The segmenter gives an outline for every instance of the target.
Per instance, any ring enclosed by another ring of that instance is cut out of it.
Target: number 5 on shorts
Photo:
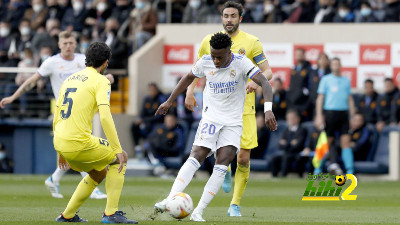
[[[207,127],[208,129],[208,134],[213,135],[215,134],[215,129],[216,129],[215,125],[206,123],[203,123],[202,125],[203,127],[201,131],[202,134],[207,133]]]

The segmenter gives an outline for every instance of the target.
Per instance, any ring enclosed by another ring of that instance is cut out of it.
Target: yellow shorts
[[[116,160],[116,154],[111,148],[107,140],[93,136],[91,136],[89,145],[88,143],[89,148],[80,151],[72,152],[63,152],[62,149],[56,149],[59,154],[65,158],[69,165],[71,169],[80,172],[84,171],[89,172],[93,170],[100,171],[107,167],[111,163]]]
[[[255,114],[247,114],[243,115],[243,131],[241,139],[241,148],[244,149],[252,149],[258,146],[257,137],[257,130],[256,119]]]

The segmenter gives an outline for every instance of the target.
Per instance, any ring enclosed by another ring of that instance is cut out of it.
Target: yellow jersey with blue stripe
[[[87,149],[91,144],[92,124],[92,120],[100,105],[110,105],[110,101],[111,85],[108,79],[104,76],[100,74],[92,67],[87,67],[87,68],[71,75],[64,81],[61,87],[56,105],[56,109],[53,122],[54,138],[54,144],[56,149],[63,149],[64,152],[74,152]]]
[[[263,52],[263,48],[261,43],[258,38],[254,36],[243,31],[239,30],[238,34],[231,38],[232,42],[231,52],[239,54],[244,55],[251,60],[254,65],[259,65],[267,60]],[[255,92],[246,95],[243,114],[255,114]],[[198,60],[204,55],[210,55],[210,40],[212,35],[210,34],[205,37],[202,41],[198,54]]]

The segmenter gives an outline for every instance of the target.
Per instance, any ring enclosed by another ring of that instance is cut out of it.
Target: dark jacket
[[[391,122],[398,123],[400,122],[400,92],[396,92],[398,93],[394,96],[392,103],[391,112]]]
[[[162,125],[155,127],[151,133],[148,138],[150,145],[151,150],[159,157],[169,157],[178,156],[181,151],[183,150],[184,146],[184,140],[183,129],[178,125],[171,129],[167,129],[163,123]]]
[[[370,96],[369,104],[366,103],[368,103],[368,99],[369,97],[365,95],[361,95],[359,103],[360,104],[356,105],[358,111],[362,113],[363,113],[365,120],[366,123],[370,123],[375,124],[377,121],[377,105],[378,95],[375,91],[374,94],[371,98]]]
[[[367,158],[369,151],[371,147],[371,136],[372,134],[370,130],[365,125],[360,128],[356,130],[352,131],[350,131],[351,138],[351,142],[355,142],[355,147],[352,148],[354,155],[354,160],[357,161],[365,161]]]
[[[286,153],[293,154],[301,152],[304,148],[307,135],[307,130],[299,125],[298,129],[294,132],[289,130],[289,127],[284,130],[281,139],[286,140],[286,144],[285,145],[279,144],[280,149],[284,150]],[[291,142],[296,139],[296,144],[292,145]]]
[[[378,121],[383,121],[387,124],[391,123],[390,122],[391,107],[394,96],[397,92],[397,90],[394,91],[390,93],[381,94],[378,98],[378,108],[377,106]]]
[[[302,115],[307,114],[309,94],[309,79],[312,69],[310,63],[306,60],[301,67],[297,65],[291,70],[290,82],[290,86],[287,95],[288,109],[295,109],[299,111]]]

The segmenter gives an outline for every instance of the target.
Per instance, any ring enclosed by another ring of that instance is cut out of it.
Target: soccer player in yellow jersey
[[[96,186],[106,177],[107,202],[101,223],[116,223],[137,224],[137,222],[132,220],[127,219],[122,211],[118,211],[118,205],[123,185],[126,168],[127,154],[121,147],[110,110],[110,100],[109,100],[111,89],[110,83],[103,74],[111,57],[111,50],[105,43],[95,42],[90,45],[86,53],[86,64],[87,68],[71,75],[63,83],[60,90],[53,122],[54,138],[54,146],[59,156],[59,168],[71,168],[77,171],[84,171],[89,174],[82,179],[70,200],[65,210],[56,220],[58,222],[88,222],[76,214],[78,210],[83,203],[90,195]],[[99,111],[101,123],[107,138],[107,140],[96,137],[92,135],[92,121],[94,114]]]
[[[240,201],[246,187],[250,171],[250,151],[257,146],[257,131],[255,115],[255,90],[259,87],[254,81],[249,80],[246,87],[247,93],[244,106],[243,119],[243,133],[241,139],[241,149],[237,156],[237,166],[235,178],[235,184],[233,196],[228,212],[228,216],[241,216],[240,209]],[[221,12],[224,31],[231,37],[233,44],[231,48],[233,53],[245,54],[262,72],[269,81],[272,77],[272,71],[264,54],[262,45],[257,37],[244,32],[238,29],[242,18],[243,8],[241,4],[229,1],[224,4]],[[194,87],[197,82],[197,78],[188,89],[185,104],[187,108],[193,111],[193,106],[197,106],[193,93]],[[207,35],[202,41],[198,54],[198,60],[205,54],[210,54],[210,42],[211,35]],[[222,187],[225,192],[230,192],[231,188],[231,175],[229,166],[229,171],[226,175],[224,183]],[[272,103],[266,101],[265,108],[271,107]]]

